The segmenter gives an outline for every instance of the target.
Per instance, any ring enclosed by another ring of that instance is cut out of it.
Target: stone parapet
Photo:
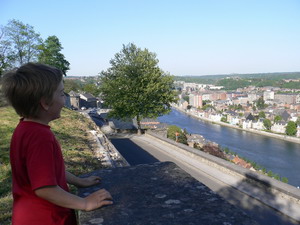
[[[257,172],[254,172],[224,160],[190,147],[188,146],[158,135],[152,132],[147,132],[146,135],[155,139],[156,142],[161,142],[172,147],[172,151],[166,151],[167,154],[171,154],[180,159],[189,165],[198,169],[202,169],[200,165],[206,164],[209,168],[209,171],[205,171],[211,176],[220,181],[235,188],[240,191],[258,200],[272,208],[292,218],[297,221],[300,221],[300,190],[295,187],[271,178]]]
[[[99,170],[86,175],[96,175],[102,177],[103,183],[93,187],[79,189],[79,196],[84,197],[101,188],[105,188],[112,194],[114,201],[113,205],[105,207],[89,212],[81,212],[79,216],[80,224],[83,225],[101,224],[106,225],[118,224],[122,225],[149,224],[161,225],[176,224],[223,224],[248,224],[254,225],[256,222],[239,209],[231,205],[203,184],[199,182],[181,169],[173,163],[167,162],[143,165],[139,165],[134,167],[128,167]]]

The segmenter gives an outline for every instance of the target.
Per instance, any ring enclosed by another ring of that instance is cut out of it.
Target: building
[[[252,128],[257,130],[261,130],[265,129],[265,127],[263,123],[263,119],[260,119],[257,121],[252,122]]]
[[[251,103],[257,100],[258,98],[257,93],[253,92],[249,93],[248,94],[249,103]]]
[[[293,93],[282,93],[280,94],[275,94],[274,99],[277,100],[286,104],[293,104],[297,103],[296,100],[298,100],[298,95]]]
[[[80,107],[80,98],[79,94],[73,91],[72,90],[69,94],[70,99],[70,103],[71,107],[76,108],[74,109],[79,109]]]
[[[70,95],[68,93],[64,93],[65,95],[65,107],[70,108],[71,108],[71,106]]]
[[[92,95],[88,93],[82,93],[84,94],[80,94],[80,107],[90,108],[94,108],[97,107],[97,99]]]
[[[203,105],[202,100],[202,95],[195,93],[193,95],[193,93],[189,95],[189,105],[194,106],[192,107],[198,108],[199,106],[201,109]]]
[[[275,95],[274,91],[268,90],[267,90],[263,92],[263,97],[264,101],[269,100],[274,100]]]
[[[285,133],[287,123],[285,122],[277,122],[279,123],[274,123],[272,127],[271,126],[271,131],[278,133]]]
[[[244,122],[243,120],[242,127],[244,129],[251,129],[252,127],[252,120],[245,120]]]
[[[98,100],[92,95],[88,93],[79,94],[73,91],[72,90],[69,94],[70,102],[70,107],[72,108],[79,109],[83,107],[87,108],[91,108],[98,107]]]

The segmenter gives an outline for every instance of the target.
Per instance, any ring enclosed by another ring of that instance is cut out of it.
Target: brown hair
[[[17,113],[22,117],[29,118],[37,118],[39,114],[40,108],[40,101],[43,97],[49,103],[51,103],[53,96],[53,94],[62,80],[63,75],[61,71],[58,69],[47,65],[35,63],[28,63],[18,68],[5,74],[2,79],[2,89],[4,96],[8,101],[14,108]]]

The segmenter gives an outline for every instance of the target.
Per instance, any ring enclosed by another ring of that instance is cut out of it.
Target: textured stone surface
[[[79,220],[81,225],[94,224],[113,225],[156,224],[154,225],[179,224],[187,225],[206,224],[220,224],[224,225],[237,224],[257,224],[243,212],[228,203],[201,183],[196,180],[173,163],[166,162],[164,163],[159,163],[112,169],[95,171],[89,174],[97,175],[103,178],[102,184],[88,188],[83,188],[79,190],[79,195],[83,197],[101,188],[107,189],[112,195],[114,199],[114,205],[105,207],[89,212],[81,212]]]

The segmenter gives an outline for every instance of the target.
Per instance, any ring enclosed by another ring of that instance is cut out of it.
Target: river
[[[294,186],[300,186],[300,177],[299,173],[300,169],[300,144],[289,142],[274,138],[248,132],[215,124],[191,117],[182,112],[173,109],[168,115],[165,115],[158,118],[160,122],[166,123],[171,125],[175,125],[183,129],[186,129],[188,133],[196,134],[200,134],[206,139],[217,143],[223,147],[227,147],[232,151],[236,152],[237,154],[257,163],[274,173],[278,174],[282,177],[288,178],[288,183]]]

